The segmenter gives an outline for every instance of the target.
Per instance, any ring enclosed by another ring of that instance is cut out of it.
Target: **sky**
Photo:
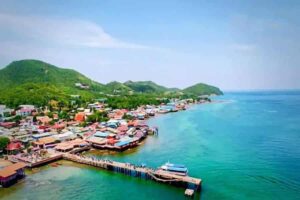
[[[151,80],[165,86],[183,88],[201,82],[217,86],[224,90],[300,89],[300,1],[276,0],[223,1],[183,0],[146,1],[134,0],[88,0],[84,1],[80,0],[0,0],[0,68],[7,66],[11,61],[26,59],[38,59],[65,68],[72,68],[98,82],[105,83],[116,80],[122,82],[129,80]]]

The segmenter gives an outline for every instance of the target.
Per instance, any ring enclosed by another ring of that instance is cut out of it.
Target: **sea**
[[[159,127],[159,136],[150,136],[137,148],[120,153],[113,153],[105,151],[94,151],[88,154],[96,157],[137,164],[145,164],[150,167],[156,168],[168,161],[173,163],[184,164],[189,170],[189,175],[202,179],[202,191],[196,194],[195,199],[211,200],[226,199],[248,200],[281,199],[285,200],[300,199],[300,91],[252,91],[248,92],[228,92],[224,95],[214,98],[214,103],[194,105],[185,111],[157,116],[148,120],[149,125]],[[61,199],[82,200],[88,199],[107,200],[130,199],[134,200],[153,199],[185,199],[184,193],[185,189],[115,173],[66,161],[60,161],[62,165],[55,167],[49,165],[29,172],[26,178],[21,182],[7,189],[0,188],[0,199],[15,200],[57,200]]]

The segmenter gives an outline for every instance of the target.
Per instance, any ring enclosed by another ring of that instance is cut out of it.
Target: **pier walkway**
[[[188,189],[196,191],[200,191],[201,187],[201,179],[191,177],[187,176],[182,176],[158,169],[156,170],[149,168],[145,167],[137,166],[127,163],[123,163],[109,160],[99,159],[95,159],[91,157],[87,157],[66,153],[63,156],[64,159],[79,163],[88,165],[100,168],[117,172],[125,174],[130,176],[137,177],[150,180],[155,180],[155,181],[174,185],[187,188]]]

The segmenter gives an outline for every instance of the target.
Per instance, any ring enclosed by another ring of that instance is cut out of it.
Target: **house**
[[[34,110],[35,108],[35,106],[33,105],[19,105],[19,108],[29,109]]]
[[[50,128],[57,130],[61,130],[65,128],[66,126],[66,124],[64,123],[56,123]]]
[[[22,108],[16,111],[16,115],[22,116],[23,117],[30,116],[33,110],[34,109],[28,108]]]
[[[11,128],[16,127],[17,126],[16,122],[0,122],[0,126],[8,129]]]
[[[10,154],[20,151],[23,147],[21,142],[13,141],[15,142],[11,142],[7,145],[6,149]]]
[[[24,169],[26,166],[26,164],[21,162],[19,162],[5,167],[2,169],[0,169],[0,185],[2,185],[2,187],[8,187],[14,184],[19,180],[23,178],[25,175]]]
[[[83,89],[89,89],[89,86],[87,84],[79,83],[75,83],[75,86],[80,88]]]
[[[73,132],[69,131],[61,134],[57,134],[53,136],[56,140],[63,141],[70,140],[76,138],[76,136]]]
[[[74,140],[68,141],[60,143],[56,145],[55,150],[63,152],[67,152],[72,150],[77,147],[82,147],[89,146],[89,143],[81,139],[76,139]]]
[[[75,117],[75,121],[80,122],[86,121],[85,120],[85,113],[84,112],[80,112],[76,114]]]
[[[94,103],[92,104],[88,104],[88,108],[93,109],[99,110],[100,109],[104,108],[104,104],[100,103]]]
[[[41,123],[43,125],[49,124],[50,120],[51,121],[53,120],[47,116],[40,116],[36,117],[37,121]]]
[[[32,138],[36,140],[39,140],[40,138],[52,136],[51,135],[49,132],[45,132],[45,133],[36,134],[32,135]]]
[[[107,132],[105,132],[97,131],[93,136],[95,137],[106,138],[111,134]]]
[[[53,145],[56,141],[56,139],[55,138],[50,136],[51,137],[45,137],[41,138],[34,142],[34,145],[40,147],[40,148],[44,148],[50,145],[54,146]]]
[[[4,105],[0,105],[0,118],[4,117],[12,112],[13,112],[13,110],[9,108],[8,108]]]

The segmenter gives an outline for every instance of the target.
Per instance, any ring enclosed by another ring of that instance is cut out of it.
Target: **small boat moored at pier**
[[[168,162],[166,163],[160,167],[160,169],[179,175],[183,176],[187,176],[188,170],[184,165],[170,163]]]

